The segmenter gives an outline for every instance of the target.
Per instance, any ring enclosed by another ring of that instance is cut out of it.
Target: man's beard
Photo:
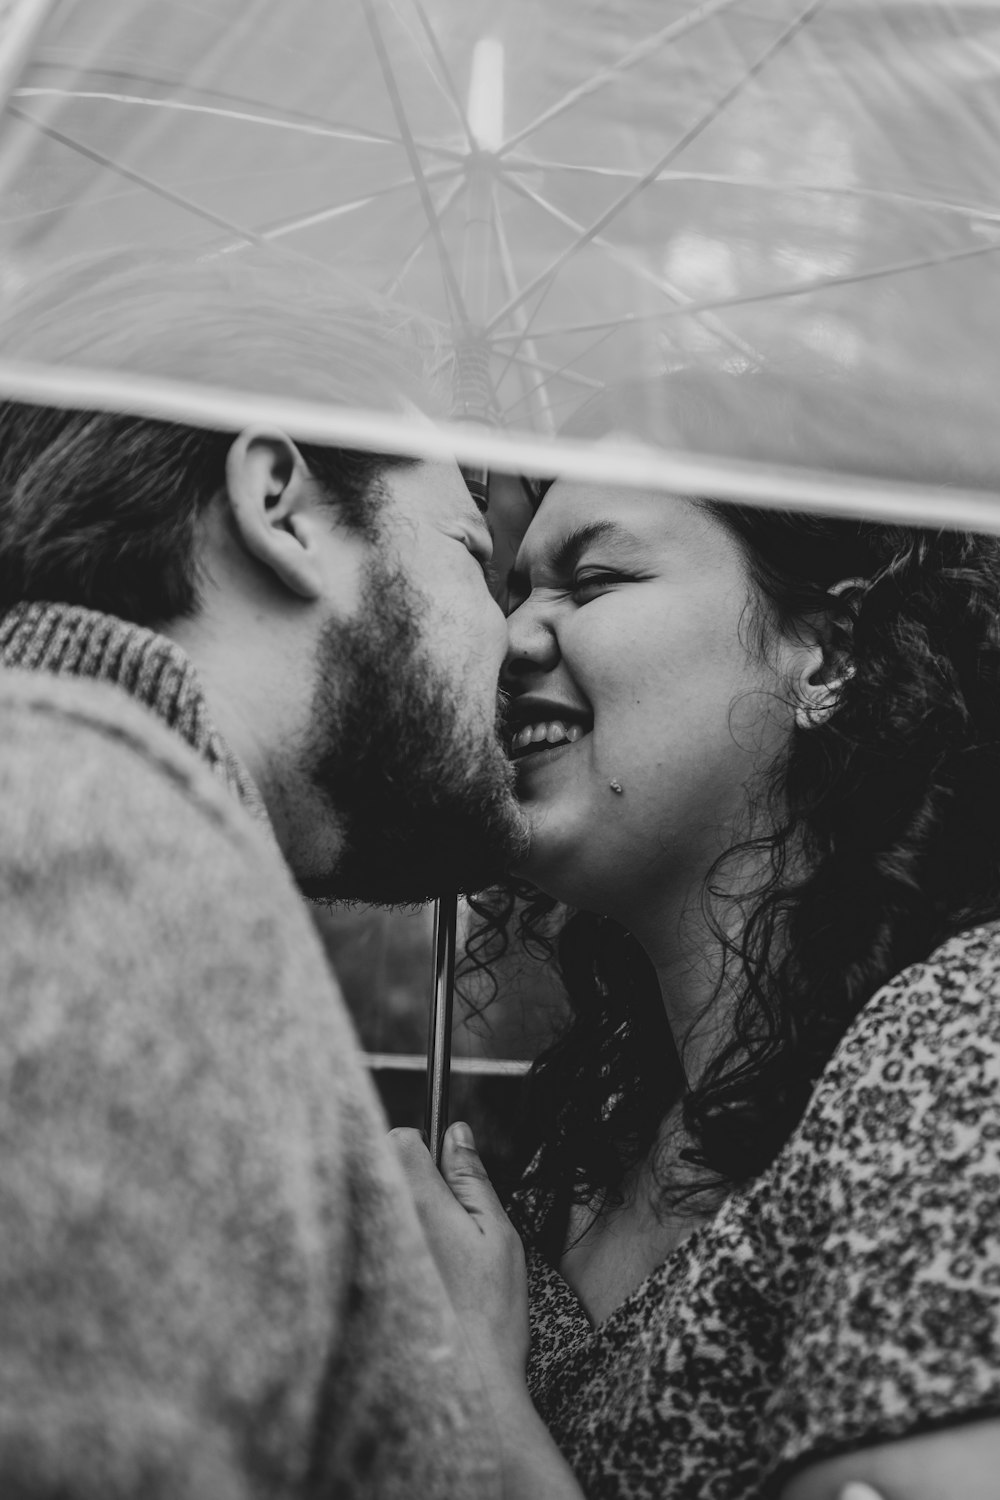
[[[497,722],[475,735],[460,710],[455,688],[428,655],[419,630],[423,602],[403,574],[377,562],[369,568],[365,597],[356,620],[326,625],[319,647],[311,733],[305,750],[310,778],[337,816],[346,840],[335,870],[324,877],[300,880],[304,894],[320,900],[352,900],[385,905],[419,902],[450,891],[473,892],[496,882],[526,850],[525,822],[513,794],[514,776],[500,737],[499,700]]]

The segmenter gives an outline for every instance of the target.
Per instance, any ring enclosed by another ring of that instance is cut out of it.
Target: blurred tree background
[[[314,917],[392,1125],[422,1126],[425,1096],[425,1059],[432,980],[433,907],[428,906],[405,910],[386,910],[361,906],[317,908]],[[493,969],[497,994],[492,998],[486,977],[473,976],[462,984],[466,995],[456,995],[450,1118],[468,1119],[490,1173],[501,1186],[509,1176],[513,1130],[526,1066],[548,1042],[566,1014],[561,989],[547,967],[512,945],[513,950]],[[459,949],[472,914],[463,906],[460,910]]]

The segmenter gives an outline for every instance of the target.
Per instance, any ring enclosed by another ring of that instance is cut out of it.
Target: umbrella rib
[[[839,286],[847,286],[953,263],[1000,251],[1000,239],[990,243],[859,271],[827,277],[814,278],[791,286],[699,301],[683,307],[666,309],[658,313],[640,314],[582,324],[562,326],[536,331],[534,337],[539,338],[612,330],[625,324],[635,324],[698,314],[705,311],[745,306],[790,298]],[[496,340],[520,339],[520,333],[498,334]]]
[[[634,179],[641,175],[640,170],[624,167],[615,167],[596,164],[565,162],[521,154],[505,154],[503,164],[507,171],[545,171],[571,174],[573,173]]]
[[[18,57],[18,38],[8,36],[5,51],[5,67],[0,69],[2,75],[2,89],[0,101],[5,109],[10,103],[10,92],[19,81],[29,57],[29,48],[34,39],[34,34],[27,41],[22,33],[23,54]],[[26,155],[36,143],[29,131],[22,134],[11,133],[6,140],[0,141],[0,180],[10,182],[24,163]],[[115,32],[116,21],[110,7],[104,7],[102,13],[96,11],[87,41],[88,46],[97,50],[103,49]],[[42,0],[36,10],[47,13],[55,7]]]
[[[152,193],[206,221],[223,228],[245,241],[258,245],[263,243],[259,235],[199,205],[148,177],[94,149],[35,119],[15,105],[7,104],[8,113],[32,126],[41,133],[92,161],[145,188]]]
[[[665,169],[660,175],[660,181],[674,183],[690,182],[780,193],[857,197],[956,214],[989,222],[1000,221],[999,211],[943,198],[932,198],[893,189],[847,183],[780,182],[774,179],[742,177],[735,174]],[[597,175],[638,179],[641,174],[638,169],[618,168],[527,157],[507,158],[505,167],[518,171]],[[515,181],[512,170],[504,174],[509,185]]]
[[[605,388],[604,382],[592,377],[583,375],[572,369],[569,365],[557,366],[537,357],[531,358],[523,354],[508,355],[508,362],[505,370],[514,364],[543,373],[552,377],[557,376],[588,391],[599,391]],[[453,361],[453,353],[447,353],[434,364],[431,373],[437,376]],[[600,340],[590,347],[597,347]]]
[[[492,219],[499,255],[501,269],[508,298],[516,293],[517,281],[513,260],[498,200],[497,185],[494,183],[491,201]],[[543,424],[551,431],[555,430],[551,401],[543,381],[534,391],[527,389],[522,370],[523,400],[528,400],[536,392],[539,397],[537,404]],[[531,359],[537,359],[537,350],[533,339],[528,339],[523,345]],[[514,317],[523,324],[523,315],[519,311]],[[504,372],[500,373],[495,388],[499,388]],[[504,370],[510,367],[509,360]]]
[[[422,0],[410,0],[426,35],[436,61],[440,70],[445,89],[457,113],[470,148],[476,149],[477,144],[464,106],[437,36],[431,24]]]
[[[549,409],[553,422],[553,430],[555,434],[555,412],[561,408],[571,407],[575,410],[587,405],[588,401],[580,397],[578,393],[574,392],[550,400]],[[520,406],[524,405],[529,396],[535,393],[537,387],[529,389],[528,396],[520,398],[503,409],[502,415],[505,421],[518,420],[515,414]]]
[[[273,221],[262,225],[256,230],[261,242],[270,243],[304,229],[311,228],[364,207],[376,199],[389,193],[413,186],[412,179],[408,177],[386,187],[375,190],[358,199],[290,219]],[[442,176],[452,176],[456,169],[449,166],[428,174],[428,180],[438,181]],[[231,253],[243,247],[243,241],[225,245],[211,253],[220,255]],[[426,237],[426,232],[421,238],[421,245]],[[463,186],[460,177],[457,187]],[[450,198],[443,208],[450,206]]]
[[[568,361],[561,366],[548,372],[546,380],[562,378],[576,384],[589,383],[594,390],[599,391],[605,389],[605,384],[599,381],[591,380],[587,377],[581,377],[577,371],[571,369]],[[582,351],[583,355],[590,354],[609,338],[614,331],[613,329],[605,333],[591,344],[586,350]],[[522,403],[518,402],[504,412],[508,416]],[[516,355],[512,358],[519,363],[524,363],[521,356]],[[573,359],[578,359],[582,356],[578,354]]]
[[[421,43],[420,37],[411,17],[402,13],[401,6],[405,0],[383,0],[384,7],[392,13],[396,22],[407,34],[413,43],[414,48],[431,82],[448,104],[454,107],[456,101],[449,86],[450,80],[446,81],[436,72]],[[428,33],[432,53],[436,50],[433,35]],[[417,9],[417,0],[409,0],[413,9]]]
[[[869,199],[881,203],[896,203],[915,208],[953,214],[986,222],[1000,222],[1000,212],[993,210],[942,198],[931,198],[898,190],[860,184],[830,184],[795,182],[784,183],[767,179],[741,178],[732,174],[675,171],[663,173],[664,181],[681,182],[695,182],[793,195],[799,194]]]
[[[106,79],[123,79],[132,84],[183,90],[189,94],[202,94],[218,101],[223,101],[257,111],[265,110],[269,107],[258,99],[224,90],[203,88],[181,77],[170,78],[142,72],[130,72],[122,69],[77,67],[53,61],[45,65],[50,72],[63,67],[75,76],[91,73]],[[346,134],[355,131],[355,127],[328,120],[302,110],[293,110],[286,107],[282,118],[263,116],[263,123],[276,123],[288,127],[288,122],[321,127]],[[460,162],[464,153],[455,148],[428,141],[419,141],[420,148],[428,153]],[[368,130],[358,137],[374,144],[384,143],[398,146],[402,144],[401,138],[390,133]]]
[[[21,99],[44,97],[100,101],[216,117],[244,124],[256,124],[326,139],[343,140],[359,144],[400,146],[401,138],[386,134],[330,125],[311,124],[217,106],[106,91],[62,89],[51,87],[25,87],[14,90],[11,97]],[[422,150],[434,150],[422,142],[417,142]]]
[[[19,75],[35,41],[49,17],[49,13],[54,9],[54,0],[21,0],[21,4],[9,6],[4,23],[4,39],[2,55],[0,62],[0,107],[8,101],[12,84]]]
[[[403,279],[416,259],[431,233],[431,226],[427,225],[393,276],[381,289],[380,296],[394,297]],[[457,182],[451,185],[436,209],[438,220],[442,221],[465,186],[464,178],[460,178]]]
[[[222,27],[201,53],[191,70],[190,83],[197,86],[200,79],[212,76],[220,58],[228,55],[228,49],[232,46],[230,28]],[[151,144],[162,138],[165,120],[169,117],[165,112],[151,112],[128,143],[132,161],[142,160],[142,153],[149,150]],[[269,4],[269,0],[244,0],[241,24],[249,28],[257,24]],[[114,34],[114,23],[113,18],[104,33],[105,38]],[[115,7],[103,7],[110,14],[114,12]],[[90,37],[91,48],[95,46],[94,38]]]
[[[209,76],[221,53],[231,42],[228,30],[224,30],[203,51],[194,65],[190,79],[186,80],[186,87],[196,87],[198,79]],[[149,114],[128,145],[134,160],[138,160],[145,149],[162,134],[163,121],[168,117],[162,112]],[[93,55],[98,55],[107,41],[115,35],[115,7],[103,6],[103,28],[93,28],[88,40]],[[245,0],[240,23],[249,28],[256,24],[271,0]],[[13,174],[13,164],[8,151],[8,160],[0,170],[0,179],[10,180]],[[34,118],[35,129],[41,129],[41,123]]]
[[[380,288],[379,295],[389,298],[395,297],[403,280],[416,260],[431,234],[430,226],[426,226],[400,265],[389,280]]]
[[[532,358],[522,354],[514,354],[509,357],[509,362],[528,368],[552,378],[558,377],[589,391],[599,391],[605,389],[604,382],[592,377],[583,375],[571,367],[571,361],[559,366],[537,357]],[[589,352],[600,345],[613,329],[609,329],[603,338],[596,340],[585,353]]]
[[[788,298],[814,291],[822,291],[831,287],[852,285],[970,259],[1000,251],[1000,239],[989,244],[967,247],[933,256],[916,258],[866,270],[829,277],[817,278],[793,287],[782,288],[762,293],[740,295],[722,299],[707,300],[683,311],[696,311],[702,308],[733,307]],[[669,312],[667,316],[677,315]]]
[[[377,200],[413,186],[412,179],[408,177],[368,192],[361,196],[343,203],[262,225],[257,231],[263,240],[272,241],[351,213]],[[452,166],[427,173],[427,182],[434,182],[455,175],[457,169]]]
[[[445,287],[463,324],[468,322],[464,302],[442,233],[440,225],[405,111],[379,23],[371,0],[361,0],[372,37],[374,48],[405,148],[427,221],[434,239]]]
[[[34,223],[64,212],[74,200],[70,199],[14,213],[0,214],[0,226]],[[102,206],[135,198],[138,192],[123,183],[119,191],[103,191],[99,201]],[[185,183],[204,184],[232,183],[235,179],[229,174],[215,173],[185,177]],[[258,179],[262,173],[241,174],[240,180]],[[241,247],[244,243],[242,238],[235,243]]]
[[[693,299],[609,240],[599,235],[593,238],[593,244],[635,276],[678,304],[689,305]],[[534,191],[507,175],[504,180],[509,189],[523,196],[577,234],[583,232],[583,226]],[[708,317],[702,320],[707,330],[730,347],[747,356],[757,357],[757,352],[734,332],[726,328],[720,320]]]
[[[702,133],[762,70],[792,39],[822,7],[826,0],[811,0],[810,4],[769,45],[737,82],[671,146],[664,156],[610,206],[578,239],[576,243],[568,247],[553,262],[521,291],[520,300],[524,300],[545,283],[551,284],[561,267],[580,249],[604,229],[644,188],[657,179],[664,169]],[[512,310],[509,302],[490,322],[490,330]],[[541,299],[529,318],[528,327],[541,306]]]
[[[504,142],[499,153],[502,157],[529,136],[584,98],[597,91],[623,72],[667,45],[690,32],[718,13],[732,8],[740,0],[704,0],[691,11],[639,43],[616,62],[572,90]]]

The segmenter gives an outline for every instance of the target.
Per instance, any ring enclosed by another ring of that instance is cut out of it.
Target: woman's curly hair
[[[742,544],[757,599],[758,648],[766,649],[768,634],[820,614],[833,621],[828,646],[847,666],[835,709],[828,717],[792,731],[789,747],[767,777],[768,831],[727,852],[705,881],[704,904],[737,997],[730,1036],[687,1092],[651,964],[635,939],[610,917],[556,913],[554,903],[523,886],[484,897],[470,961],[489,965],[517,927],[530,948],[554,954],[568,993],[572,1017],[563,1033],[537,1061],[528,1080],[520,1153],[527,1188],[514,1204],[523,1228],[542,1240],[558,1232],[570,1202],[618,1201],[625,1175],[652,1148],[665,1113],[680,1099],[690,1146],[683,1185],[658,1175],[665,1194],[687,1195],[746,1182],[768,1167],[798,1123],[820,1073],[855,1016],[879,987],[955,933],[1000,915],[1000,539],[778,512],[699,501]],[[755,850],[766,873],[750,896],[742,895],[738,931],[725,922],[727,864]]]

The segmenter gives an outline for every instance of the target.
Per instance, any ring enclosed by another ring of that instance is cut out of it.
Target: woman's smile
[[[585,735],[585,731],[580,724],[567,724],[560,720],[551,720],[525,725],[514,734],[511,743],[512,758],[522,760],[528,756],[542,752],[549,748],[555,748],[574,743]]]
[[[525,692],[515,697],[509,707],[507,717],[507,734],[510,757],[521,770],[529,761],[532,766],[550,763],[557,755],[573,746],[592,731],[593,716],[582,702]]]
[[[563,740],[554,744],[544,741],[531,745],[518,756],[513,757],[517,774],[517,787],[519,793],[523,798],[527,789],[526,782],[539,772],[550,767],[575,751],[576,741]],[[583,737],[581,730],[579,737]]]

